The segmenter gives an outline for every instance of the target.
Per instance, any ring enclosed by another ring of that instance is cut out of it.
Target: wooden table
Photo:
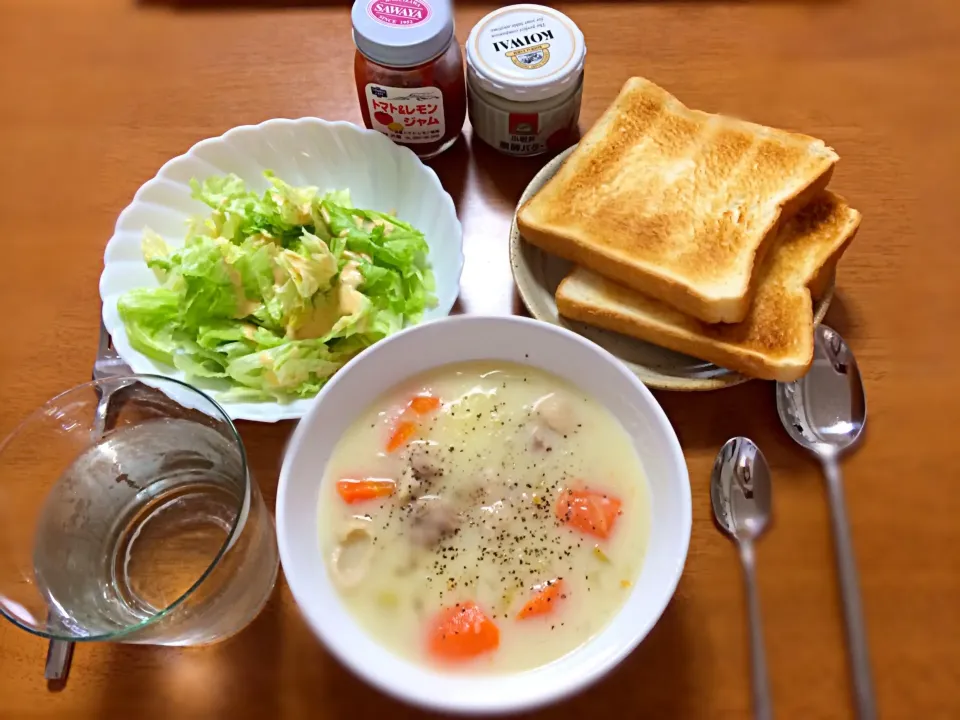
[[[588,127],[631,74],[647,75],[692,105],[823,136],[843,156],[832,185],[865,214],[861,234],[840,265],[838,294],[827,320],[846,335],[862,363],[870,409],[868,439],[844,467],[879,706],[883,718],[959,718],[960,701],[960,442],[954,434],[960,391],[956,321],[960,314],[957,249],[960,143],[955,114],[960,108],[960,8],[954,0],[764,2],[568,2],[559,6],[583,28],[589,49],[582,121]],[[241,4],[120,0],[1,0],[0,5],[0,351],[0,437],[47,397],[88,378],[95,350],[101,253],[118,211],[166,159],[237,124],[304,115],[358,121],[347,2]],[[817,468],[779,428],[771,385],[758,382],[708,395],[658,394],[685,448],[693,491],[693,534],[686,569],[675,599],[643,645],[602,683],[538,717],[688,719],[749,717],[750,703],[745,607],[737,556],[712,524],[707,480],[714,453],[728,436],[745,433],[760,442],[775,473],[775,527],[759,546],[759,573],[774,704],[779,718],[852,718],[842,624],[824,489]],[[282,580],[269,606],[246,631],[221,645],[196,650],[112,645],[80,646],[66,690],[49,692],[41,676],[46,644],[0,621],[0,716],[103,718],[416,718],[424,715],[371,691],[332,659],[305,626]],[[518,311],[506,253],[510,212],[541,161],[513,161],[471,142],[466,141],[433,163],[458,206],[466,235],[461,311],[494,314]],[[243,425],[241,429],[267,502],[273,505],[281,453],[293,425]],[[492,5],[462,1],[457,11],[460,40]]]

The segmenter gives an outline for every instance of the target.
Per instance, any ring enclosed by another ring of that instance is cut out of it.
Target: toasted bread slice
[[[556,294],[557,307],[562,316],[635,337],[706,360],[748,376],[786,382],[800,378],[809,369],[813,356],[813,320],[811,288],[822,289],[859,227],[861,215],[838,196],[826,191],[784,225],[773,247],[758,270],[756,293],[746,320],[736,324],[707,324],[686,315],[672,307],[608,280],[589,270],[577,268],[561,282]]]
[[[526,241],[666,302],[705,322],[738,322],[746,316],[752,295],[751,276],[779,222],[790,217],[826,187],[839,156],[820,140],[727,117],[690,110],[663,89],[640,77],[627,81],[618,98],[583,139],[558,172],[517,214],[518,227]]]

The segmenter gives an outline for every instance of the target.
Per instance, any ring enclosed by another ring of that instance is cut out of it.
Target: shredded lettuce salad
[[[317,187],[292,187],[267,171],[270,188],[261,195],[249,190],[235,174],[191,183],[194,197],[213,209],[208,217],[191,220],[183,247],[170,248],[158,234],[146,229],[142,243],[143,257],[160,282],[160,287],[135,289],[121,296],[117,307],[132,346],[152,359],[175,367],[194,378],[220,378],[231,382],[223,397],[230,401],[279,400],[313,396],[338,369],[364,348],[416,321],[435,303],[433,275],[427,261],[428,247],[421,232],[390,214],[354,208],[347,190],[320,193]]]

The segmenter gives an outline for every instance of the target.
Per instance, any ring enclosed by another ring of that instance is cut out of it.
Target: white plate
[[[103,320],[118,352],[136,373],[158,374],[187,381],[183,372],[152,360],[132,348],[117,310],[117,300],[125,291],[159,284],[142,259],[140,244],[144,226],[156,231],[172,246],[183,245],[188,218],[209,213],[208,207],[190,197],[189,181],[233,172],[258,192],[268,187],[262,171],[272,169],[281,179],[294,185],[316,185],[322,190],[349,189],[356,207],[392,212],[424,233],[436,279],[438,305],[425,314],[425,322],[448,315],[458,295],[463,260],[461,228],[452,199],[443,188],[435,172],[423,164],[409,149],[398,146],[381,134],[344,122],[328,122],[313,117],[294,120],[274,119],[255,126],[239,126],[218,137],[199,142],[186,153],[169,161],[136,193],[130,205],[119,215],[113,235],[106,246],[100,293],[103,304]],[[313,398],[287,402],[221,402],[230,418],[268,422],[302,417]],[[192,379],[188,382],[214,395],[230,386],[223,381]]]
[[[588,338],[616,356],[648,386],[657,389],[680,391],[701,391],[718,389],[747,382],[750,378],[707,362],[644,341],[560,317],[554,295],[559,284],[572,268],[572,263],[545,252],[524,240],[518,230],[515,213],[510,236],[510,253],[512,270],[519,294],[532,316],[539,320],[566,327]],[[525,190],[517,207],[521,206],[537,193],[558,170],[574,148],[570,148],[549,162],[533,179]],[[814,322],[817,326],[823,320],[833,295],[835,281],[832,277],[821,298],[814,298]]]
[[[403,331],[363,351],[325,386],[293,435],[281,469],[276,508],[278,543],[284,573],[294,597],[311,628],[341,661],[370,683],[403,700],[438,711],[483,714],[520,711],[561,699],[591,684],[623,660],[654,626],[673,594],[683,570],[691,533],[691,490],[686,464],[677,436],[654,396],[623,364],[599,346],[563,328],[526,318],[459,316]],[[551,663],[527,671],[498,675],[446,673],[393,654],[365,631],[349,612],[327,574],[319,543],[318,510],[320,487],[327,462],[341,436],[362,412],[397,383],[435,367],[480,359],[499,360],[529,365],[561,377],[601,403],[615,416],[633,440],[649,486],[651,506],[650,536],[639,577],[623,605],[609,624],[585,644]]]

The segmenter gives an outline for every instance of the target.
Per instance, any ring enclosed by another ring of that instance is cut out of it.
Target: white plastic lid
[[[521,4],[501,8],[488,14],[472,29],[466,44],[467,63],[480,87],[484,90],[509,100],[523,102],[543,100],[560,94],[578,82],[583,68],[586,50],[583,34],[573,21],[557,10],[536,4]]]
[[[454,24],[450,0],[355,0],[352,9],[353,38],[357,49],[365,56],[377,64],[395,67],[409,67],[425,63],[443,53],[454,37]]]

